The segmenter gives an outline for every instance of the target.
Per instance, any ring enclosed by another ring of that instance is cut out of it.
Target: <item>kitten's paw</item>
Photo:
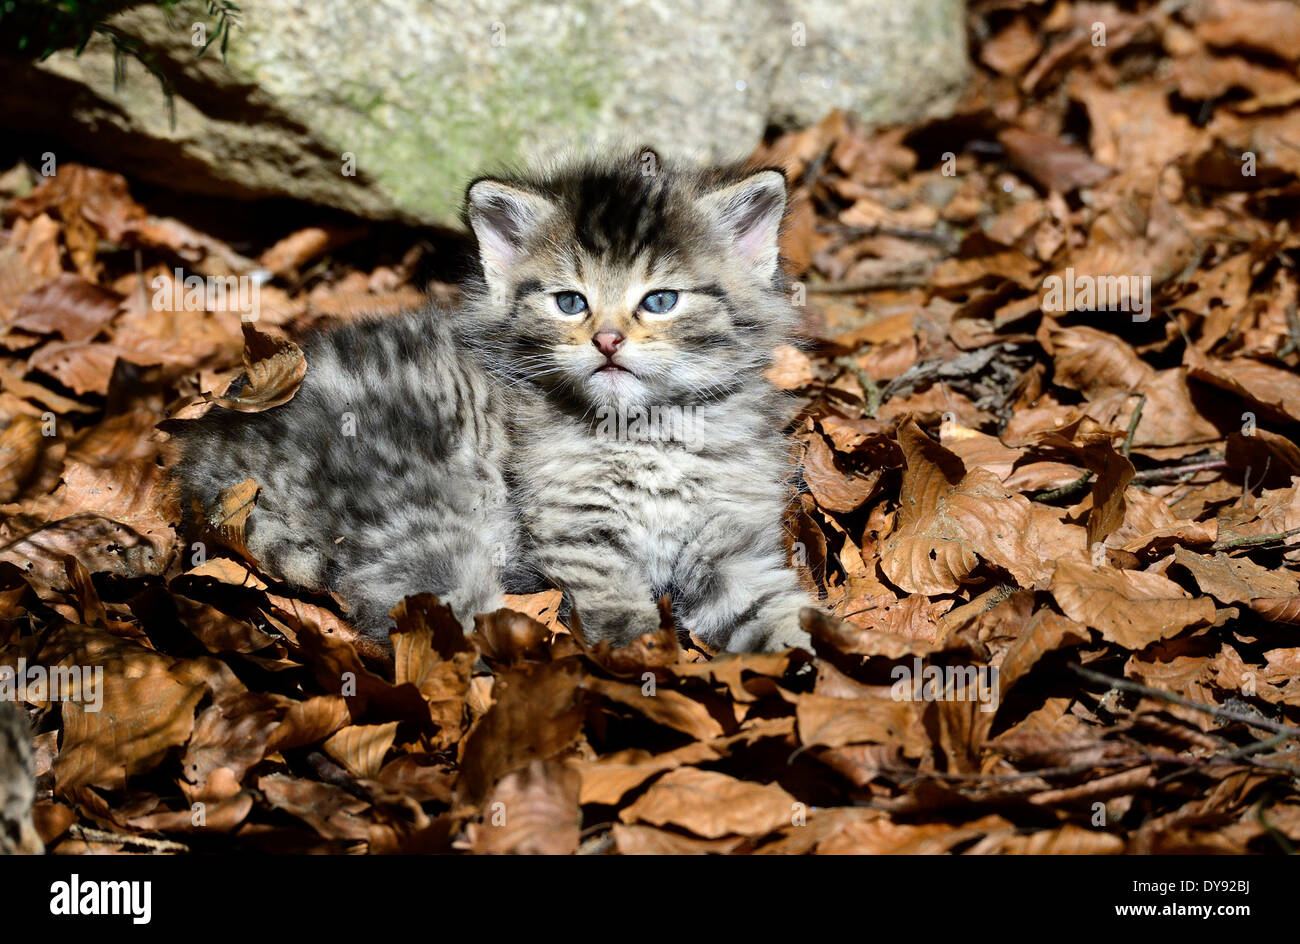
[[[760,651],[767,652],[780,652],[797,648],[812,653],[813,647],[811,636],[799,626],[786,623],[774,628],[763,642]]]
[[[607,627],[607,631],[603,638],[607,638],[617,647],[626,647],[643,636],[657,633],[660,629],[660,619],[657,611],[653,612],[639,612],[634,615],[619,621],[615,626]]]
[[[628,609],[610,610],[591,607],[584,611],[580,603],[562,614],[562,619],[566,619],[588,647],[605,640],[615,648],[625,647],[643,635],[657,632],[660,626],[658,610]]]

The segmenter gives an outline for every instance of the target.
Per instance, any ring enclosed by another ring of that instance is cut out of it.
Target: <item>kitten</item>
[[[9,701],[0,701],[0,855],[19,854],[41,854],[45,849],[33,822],[31,812],[36,793],[34,751],[30,728],[21,708]]]
[[[784,176],[776,170],[674,168],[645,151],[620,160],[576,165],[543,176],[476,180],[467,191],[466,219],[477,239],[482,274],[465,287],[465,303],[454,313],[428,309],[401,317],[353,324],[309,341],[307,377],[291,402],[259,415],[214,410],[183,432],[184,456],[178,468],[184,494],[210,510],[217,493],[251,476],[263,488],[245,530],[247,547],[269,572],[300,585],[337,591],[362,632],[386,639],[389,609],[408,593],[434,592],[471,628],[473,614],[499,607],[501,593],[537,588],[537,580],[561,588],[581,617],[584,635],[623,644],[658,628],[657,597],[670,593],[678,625],[714,647],[743,651],[809,645],[798,614],[812,604],[786,563],[780,532],[792,473],[782,399],[761,374],[797,320],[783,291],[776,245],[786,200]]]

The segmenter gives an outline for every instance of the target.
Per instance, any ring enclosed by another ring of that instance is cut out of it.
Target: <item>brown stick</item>
[[[1285,357],[1291,353],[1300,350],[1300,315],[1298,315],[1296,302],[1291,302],[1284,311],[1289,332],[1289,339],[1285,345],[1278,350],[1278,357]]]
[[[1217,541],[1210,547],[1215,550],[1265,545],[1270,543],[1281,542],[1300,533],[1300,527],[1288,531],[1258,536],[1251,536]]]
[[[1228,462],[1223,459],[1212,459],[1189,463],[1182,465],[1165,467],[1140,471],[1135,474],[1132,482],[1157,482],[1169,477],[1178,477],[1186,473],[1193,473],[1203,471],[1220,471],[1228,469]]]
[[[1059,498],[1068,496],[1086,489],[1094,474],[1091,470],[1079,478],[1063,486],[1050,490],[1037,493],[1030,496],[1032,500],[1042,502],[1050,501]]]
[[[177,842],[114,832],[74,824],[68,828],[67,836],[89,843],[115,843],[147,849],[156,854],[169,853],[189,853],[189,847]]]
[[[1233,710],[1204,704],[1175,694],[1124,679],[1119,679],[1075,665],[1069,665],[1070,671],[1087,680],[1122,690],[1157,698],[1220,718],[1275,732],[1290,737],[1300,738],[1300,728],[1295,727]]]
[[[1128,427],[1126,436],[1122,446],[1122,453],[1125,458],[1129,457],[1131,452],[1134,436],[1144,408],[1146,400],[1146,393],[1140,393],[1138,402],[1131,417]]]
[[[932,273],[930,263],[926,262],[906,262],[884,268],[877,274],[867,276],[858,281],[815,285],[807,285],[807,292],[817,294],[854,294],[885,289],[918,287],[926,284]]]

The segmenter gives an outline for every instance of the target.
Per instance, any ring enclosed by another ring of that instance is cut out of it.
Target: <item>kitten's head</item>
[[[666,165],[652,151],[645,150],[613,161],[584,164],[538,178],[481,178],[468,187],[466,217],[477,238],[484,278],[475,302],[482,316],[482,345],[489,364],[515,382],[531,384],[582,409],[682,404],[717,398],[756,378],[797,320],[781,285],[777,242],[786,203],[785,177],[778,170],[739,167],[691,171]]]

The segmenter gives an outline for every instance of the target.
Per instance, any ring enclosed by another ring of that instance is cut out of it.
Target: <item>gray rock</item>
[[[791,0],[751,3],[716,0],[644,0],[640,2],[477,0],[430,4],[427,0],[244,0],[224,65],[213,51],[196,60],[191,42],[193,23],[210,21],[202,5],[181,5],[169,24],[152,5],[120,13],[113,24],[141,41],[176,79],[175,128],[157,82],[134,62],[116,93],[112,81],[112,52],[106,41],[93,40],[80,57],[61,52],[33,67],[0,62],[0,124],[63,136],[130,174],[181,190],[242,198],[288,194],[369,216],[446,223],[457,211],[466,181],[484,169],[625,142],[714,159],[748,155],[769,125],[811,125],[837,106],[873,124],[908,121],[950,110],[968,73],[962,0]]]

